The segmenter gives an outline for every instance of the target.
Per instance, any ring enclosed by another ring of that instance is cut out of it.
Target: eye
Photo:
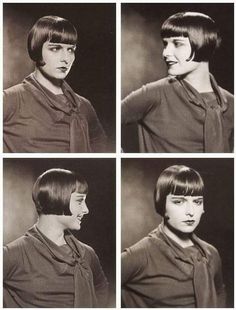
[[[75,47],[70,47],[69,49],[68,47],[68,52],[72,54],[74,54],[76,49]]]
[[[163,41],[163,46],[166,47],[168,43],[167,41]]]
[[[60,48],[55,46],[56,47],[52,47],[51,46],[50,51],[54,52],[57,52]]]
[[[184,200],[180,199],[173,199],[172,202],[177,205],[182,205],[184,202]]]
[[[197,200],[195,200],[194,203],[199,206],[203,204],[203,200],[201,199]]]
[[[180,47],[184,45],[183,42],[176,41],[175,43],[174,41],[174,46],[176,47]]]

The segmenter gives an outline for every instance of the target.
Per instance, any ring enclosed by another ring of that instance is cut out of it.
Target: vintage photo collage
[[[234,2],[163,2],[89,1],[79,2],[2,2],[2,85],[3,89],[2,112],[2,241],[3,242],[1,308],[234,308],[234,82]]]

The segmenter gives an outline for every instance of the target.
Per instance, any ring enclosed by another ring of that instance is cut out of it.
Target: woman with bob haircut
[[[168,77],[145,85],[127,96],[122,102],[122,123],[126,124],[134,122],[138,122],[139,142],[140,152],[165,153],[203,153],[227,153],[233,151],[233,95],[219,86],[213,76],[209,71],[209,63],[216,50],[220,46],[221,40],[217,27],[213,19],[204,14],[196,12],[181,12],[169,17],[163,24],[161,28],[161,36],[164,44],[163,57],[167,65]]]
[[[156,210],[163,218],[161,224],[147,236],[123,252],[121,264],[122,274],[122,300],[124,307],[168,308],[212,308],[225,307],[225,293],[221,268],[221,260],[217,250],[213,246],[198,238],[194,233],[204,211],[203,199],[204,191],[204,183],[199,173],[193,169],[182,165],[175,165],[169,167],[162,172],[156,184],[155,195],[155,204]]]
[[[30,31],[28,37],[28,52],[30,57],[35,63],[35,71],[25,78],[22,83],[5,90],[3,98],[4,106],[3,146],[4,152],[42,152],[55,153],[59,152],[64,153],[70,152],[75,153],[106,152],[106,138],[102,127],[92,106],[88,100],[76,94],[64,80],[70,71],[75,59],[75,53],[78,36],[75,27],[66,19],[56,16],[43,16],[34,25]]]
[[[106,307],[108,292],[108,283],[96,254],[92,248],[78,240],[71,234],[70,229],[79,230],[84,216],[89,212],[85,201],[88,190],[87,182],[83,178],[68,170],[60,169],[50,169],[39,176],[34,185],[32,194],[38,215],[38,222],[21,237],[5,246],[3,251],[4,275],[4,307],[10,308],[83,308]]]

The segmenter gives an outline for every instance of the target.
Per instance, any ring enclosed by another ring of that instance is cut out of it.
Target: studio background
[[[166,19],[177,12],[188,11],[194,11],[203,13],[209,15],[216,23],[220,31],[222,38],[222,43],[210,63],[210,71],[215,77],[218,84],[230,92],[234,93],[234,3],[171,3],[167,4],[159,3],[147,3],[133,4],[129,3],[127,4],[122,4],[122,18],[121,22],[122,26],[121,33],[121,66],[122,98],[143,85],[150,82],[161,79],[167,75],[166,65],[162,58],[163,43],[160,34],[160,30],[161,26]],[[122,127],[122,145],[125,152],[139,152],[138,145],[137,126],[134,124]]]
[[[9,4],[3,3],[3,85],[4,89],[19,83],[34,70],[34,64],[29,57],[27,49],[27,39],[28,33],[34,24],[40,17],[48,15],[56,15],[68,19],[76,28],[78,32],[78,44],[76,54],[76,58],[72,68],[66,79],[74,91],[89,100],[95,109],[107,135],[109,140],[108,152],[115,152],[116,103],[116,15],[115,4],[110,3],[88,4],[81,3],[77,4],[45,3],[13,3]]]
[[[4,159],[3,172],[3,224],[3,243],[6,244],[23,235],[37,220],[37,213],[32,198],[32,188],[34,183],[39,175],[48,169],[53,168],[63,168],[78,172],[84,176],[88,183],[89,190],[86,201],[90,213],[84,216],[80,231],[73,231],[73,233],[79,240],[93,247],[99,258],[110,285],[109,307],[115,307],[115,293],[116,253],[116,199],[115,195],[116,191],[116,186],[115,159]]]
[[[227,293],[227,307],[234,307],[234,159],[159,159],[122,159],[122,185],[121,189],[122,193],[121,200],[121,221],[122,225],[121,230],[121,246],[122,250],[137,242],[158,226],[161,221],[161,217],[156,212],[154,206],[154,190],[157,179],[162,171],[169,166],[177,164],[182,164],[195,169],[201,174],[205,184],[204,204],[205,212],[196,231],[197,236],[216,247],[218,250],[222,259],[223,275]]]

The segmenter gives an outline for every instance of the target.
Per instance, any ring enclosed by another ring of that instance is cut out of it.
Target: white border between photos
[[[3,82],[3,3],[68,3],[116,3],[116,153],[92,154],[80,154],[79,156],[76,154],[53,154],[49,153],[37,154],[36,155],[27,153],[15,154],[3,154],[1,151],[0,170],[0,181],[1,179],[0,194],[1,207],[0,210],[0,222],[3,226],[3,159],[6,158],[112,158],[116,159],[116,309],[120,309],[121,305],[120,297],[121,293],[120,283],[121,283],[120,275],[121,267],[120,261],[121,243],[121,159],[126,158],[175,158],[179,157],[184,158],[231,158],[235,159],[235,154],[198,154],[194,153],[188,154],[169,154],[161,153],[157,155],[155,154],[141,154],[137,153],[133,154],[129,153],[121,153],[121,130],[120,125],[121,117],[120,112],[121,90],[121,48],[120,44],[121,40],[121,5],[125,3],[206,3],[234,3],[234,1],[224,1],[220,0],[210,1],[199,1],[195,0],[191,1],[161,1],[151,0],[147,1],[131,0],[127,1],[123,0],[116,0],[112,1],[108,0],[98,0],[70,1],[66,2],[62,0],[58,0],[44,1],[46,0],[37,1],[27,0],[19,2],[15,0],[1,0],[0,17],[2,28],[1,27],[0,42],[1,49],[0,62],[1,66],[0,77],[0,90],[2,94]],[[1,110],[0,123],[1,135],[0,148],[2,151],[2,98],[1,101]],[[2,252],[1,250],[0,261],[1,270],[0,273],[0,280],[2,284]],[[3,243],[3,229],[1,229],[0,238],[1,246]],[[2,289],[1,287],[0,294],[0,308],[2,308]],[[234,49],[235,51],[236,42],[235,38],[236,36],[234,30]],[[236,194],[236,182],[234,182],[234,189]],[[236,169],[234,166],[234,178],[236,174]],[[236,200],[234,194],[234,207]],[[234,243],[234,254],[236,253]],[[234,214],[234,223],[236,217]],[[235,124],[236,124],[236,120],[234,119]],[[234,231],[234,237],[236,236]]]

